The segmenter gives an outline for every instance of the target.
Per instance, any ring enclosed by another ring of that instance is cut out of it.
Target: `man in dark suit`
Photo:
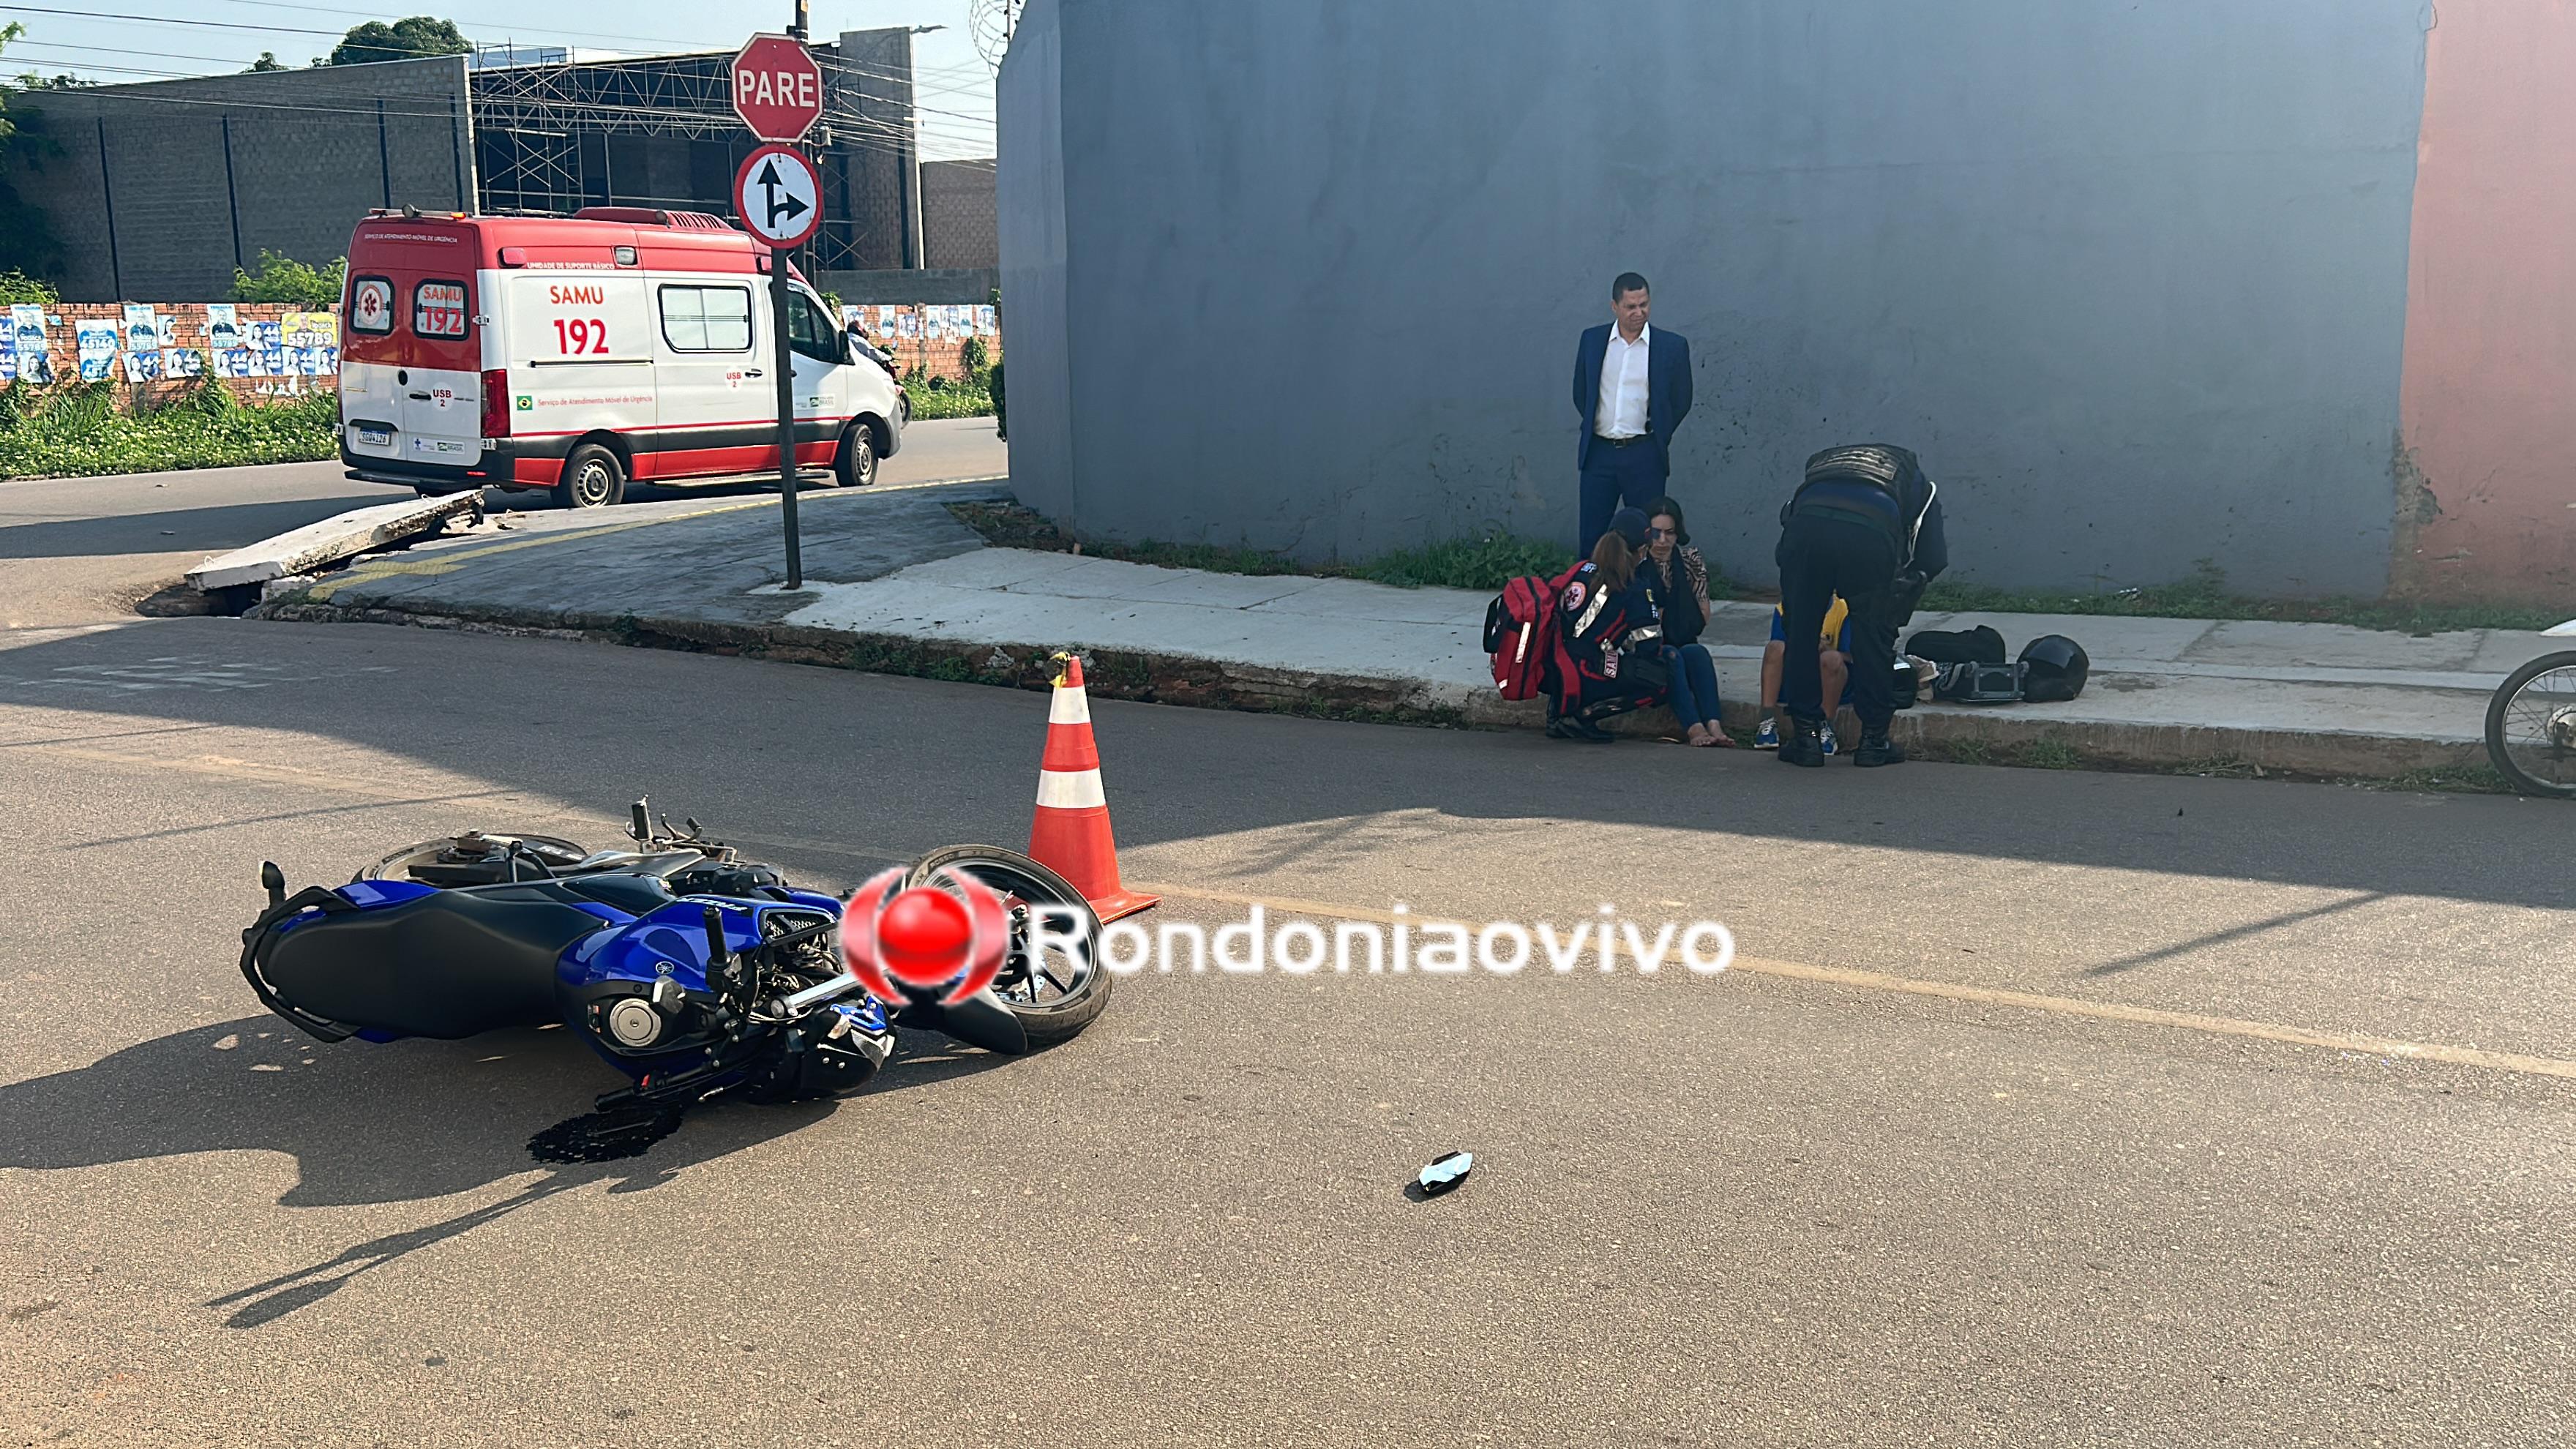
[[[1649,289],[1645,278],[1630,271],[1613,281],[1614,321],[1584,331],[1579,344],[1573,382],[1573,403],[1583,423],[1578,445],[1579,495],[1579,555],[1587,559],[1613,514],[1621,506],[1643,509],[1668,492],[1670,441],[1692,404],[1691,364],[1686,340],[1677,334],[1648,327]]]

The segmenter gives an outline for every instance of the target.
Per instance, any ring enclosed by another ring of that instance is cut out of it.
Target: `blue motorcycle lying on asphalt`
[[[866,1083],[890,1057],[896,1025],[927,1027],[993,1052],[1020,1054],[1072,1038],[1104,1009],[1112,981],[1097,959],[1098,920],[1079,892],[1047,866],[1001,847],[959,845],[933,852],[901,874],[901,889],[926,887],[994,904],[1009,933],[988,983],[968,994],[872,994],[841,949],[842,900],[789,884],[775,867],[745,861],[690,820],[677,832],[636,802],[629,830],[636,849],[592,851],[557,837],[476,832],[407,846],[360,870],[348,884],[287,894],[281,869],[262,864],[268,906],[243,934],[242,973],[266,1007],[321,1041],[447,1038],[562,1023],[632,1082],[599,1098],[598,1109],[678,1109],[723,1092],[769,1103],[840,1094]]]

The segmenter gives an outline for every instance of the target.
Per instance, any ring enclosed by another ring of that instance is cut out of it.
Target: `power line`
[[[345,32],[281,26],[270,26],[158,16],[12,5],[6,8],[11,12],[57,15],[88,19],[129,21],[161,25],[177,25],[270,33],[287,33],[326,36],[336,39],[344,38]]]

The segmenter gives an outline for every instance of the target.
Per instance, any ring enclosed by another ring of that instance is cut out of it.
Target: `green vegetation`
[[[359,64],[466,53],[473,49],[453,21],[417,15],[392,22],[372,21],[350,28],[326,60],[316,61],[317,65]]]
[[[994,410],[991,394],[979,385],[958,383],[944,379],[916,379],[908,376],[903,385],[911,401],[911,417],[916,420],[991,416]]]
[[[281,304],[311,310],[334,308],[339,304],[346,276],[346,258],[338,258],[322,269],[262,248],[256,272],[236,267],[231,299],[237,302]]]
[[[1260,576],[1290,574],[1358,579],[1410,588],[1427,586],[1498,590],[1511,579],[1530,574],[1553,576],[1571,566],[1572,554],[1561,547],[1491,529],[1475,537],[1397,551],[1357,564],[1306,564],[1280,553],[1239,546],[1171,543],[1149,540],[1134,544],[1094,543],[1079,550],[1094,556],[1165,567]],[[1043,516],[1017,504],[950,504],[950,511],[997,546],[1073,552],[1077,544]]]
[[[2533,630],[2549,627],[2565,617],[2564,612],[2481,605],[2435,605],[2403,600],[2321,599],[2263,599],[2230,592],[2224,572],[2204,559],[2192,578],[2170,584],[2075,595],[2001,589],[1971,584],[1935,583],[1920,607],[1931,612],[1982,612],[2323,622],[2420,634],[2451,630],[2489,628]]]
[[[44,160],[60,153],[60,146],[45,134],[42,114],[30,114],[21,123],[0,112],[0,164],[0,210],[0,267],[13,273],[47,274],[62,263],[63,250],[48,213],[27,200],[18,190],[18,181],[42,170]],[[56,88],[56,83],[30,73],[13,85],[0,84],[0,111],[4,111],[8,92]],[[14,22],[0,26],[0,48],[24,36],[24,26]],[[56,78],[60,82],[77,83],[69,76]]]
[[[27,304],[51,307],[60,305],[59,291],[50,284],[15,268],[0,272],[0,305],[15,304]]]
[[[214,380],[207,379],[147,411],[131,414],[115,410],[113,383],[76,383],[33,398],[20,386],[0,391],[0,477],[65,477],[326,459],[336,452],[331,429],[337,418],[336,398],[328,390],[268,406],[246,406]]]

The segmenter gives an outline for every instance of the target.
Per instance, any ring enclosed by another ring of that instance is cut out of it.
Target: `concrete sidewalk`
[[[972,484],[809,494],[802,499],[806,588],[785,593],[776,498],[631,506],[603,515],[544,515],[478,529],[361,564],[263,606],[267,618],[376,620],[579,634],[1029,687],[1045,679],[1047,652],[1076,647],[1091,657],[1093,690],[1132,699],[1455,724],[1536,726],[1539,708],[1498,699],[1479,642],[1488,594],[1291,576],[1224,575],[985,545],[943,505],[1009,496],[1004,485]],[[2060,631],[2084,643],[2095,665],[2083,698],[2060,705],[1922,706],[1899,716],[1899,735],[1960,754],[2157,767],[2220,761],[2290,773],[2376,777],[2477,764],[2485,699],[2510,669],[2557,644],[2536,634],[2473,631],[2418,637],[2332,625],[2135,618],[1922,614],[1912,629],[1994,624],[2014,649],[2035,635]],[[1730,724],[1752,722],[1770,606],[1721,602],[1708,633]],[[1673,732],[1660,709],[1625,722],[1630,733]]]

